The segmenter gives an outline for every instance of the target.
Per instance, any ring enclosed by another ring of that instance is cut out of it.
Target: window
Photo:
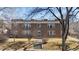
[[[48,23],[48,28],[51,29],[55,27],[55,24],[50,23],[49,25]]]
[[[31,27],[31,25],[29,24],[25,24],[25,29],[30,29]]]
[[[41,36],[41,31],[39,29],[37,32],[38,37],[39,36]]]
[[[53,31],[49,31],[48,35],[49,33],[49,36],[51,36],[55,35],[55,32]]]
[[[37,24],[37,27],[40,28],[41,28],[41,24]]]
[[[27,35],[31,34],[31,31],[27,30],[26,33]]]

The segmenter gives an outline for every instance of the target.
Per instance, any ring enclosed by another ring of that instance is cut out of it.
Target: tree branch
[[[3,10],[9,7],[2,7],[4,8],[0,9],[1,12]]]
[[[75,12],[78,8],[76,8],[71,12]]]
[[[63,15],[61,9],[61,7],[57,8],[59,7],[56,7],[58,11],[60,14],[62,21],[63,19]]]
[[[48,8],[49,11],[58,19],[61,24],[62,24],[62,22],[60,18],[59,18]]]
[[[68,12],[69,13],[72,11],[73,7],[72,6]]]
[[[75,17],[79,12],[79,11],[74,15]]]

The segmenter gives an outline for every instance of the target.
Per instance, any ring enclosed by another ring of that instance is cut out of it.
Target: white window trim
[[[26,27],[30,28],[32,26],[29,24],[25,24],[25,29]]]
[[[53,29],[55,26],[55,24],[49,23],[48,26],[49,29],[51,25]]]
[[[39,29],[40,27],[41,29],[41,24],[37,24]]]
[[[48,35],[50,36],[55,35],[55,31],[48,31]]]

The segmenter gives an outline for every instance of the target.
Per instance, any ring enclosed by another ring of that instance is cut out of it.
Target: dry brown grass
[[[48,43],[44,45],[44,49],[47,50],[61,50],[62,43],[62,39],[60,38],[50,38],[48,41]],[[76,48],[79,44],[79,42],[78,44],[79,40],[75,38],[69,37],[68,38],[66,42],[67,46],[68,44],[68,49],[72,50],[72,49]]]
[[[47,42],[49,43],[43,44],[43,49],[40,50],[56,50],[61,51],[61,48],[62,42],[61,38],[49,38]],[[72,50],[76,48],[79,44],[78,41],[79,43],[78,39],[74,38],[73,38],[69,36],[66,42],[66,44],[70,47],[68,49]],[[25,48],[21,46],[23,45],[21,44],[13,43],[8,45],[6,44],[8,43],[4,44],[4,46],[7,46],[11,45],[10,47],[11,49],[11,47],[12,46],[19,47],[16,49],[18,50],[21,48]],[[25,44],[28,40],[27,38],[15,38],[15,43],[16,42],[25,42]],[[10,42],[14,42],[14,39],[12,38],[11,37],[8,41],[10,44]],[[34,42],[35,40],[36,39],[31,39],[31,42]],[[29,47],[29,48],[33,48],[33,46]],[[13,47],[12,48],[13,50],[14,48]],[[27,44],[26,47],[27,49]],[[76,50],[78,50],[77,48]],[[18,46],[16,46],[16,45],[17,45]],[[29,45],[28,44],[28,46],[29,46]],[[78,46],[78,48],[79,48],[79,47]],[[29,50],[30,49],[28,49],[28,50]],[[23,43],[23,44],[24,44],[24,43]]]
[[[7,50],[7,51],[11,50],[15,51],[20,49],[21,51],[24,50],[25,51],[27,49],[32,48],[32,43],[34,42],[30,42],[30,44],[27,42],[20,41],[16,42],[9,42],[5,45],[4,45],[2,50],[5,51],[3,50]]]

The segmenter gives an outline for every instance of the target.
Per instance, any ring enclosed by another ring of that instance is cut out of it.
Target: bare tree
[[[58,8],[57,6],[56,8],[58,11],[60,15],[60,18],[57,17],[56,14],[54,14],[49,8],[49,10],[57,19],[57,21],[58,19],[61,25],[62,31],[62,51],[65,51],[66,49],[66,41],[69,30],[69,17],[71,10],[72,12],[72,7],[70,8],[66,7],[66,13],[65,20],[62,13],[62,8],[60,7]]]
[[[34,14],[35,15],[35,13],[38,13],[45,10],[49,11],[60,23],[61,24],[62,34],[61,36],[62,37],[62,51],[66,51],[67,50],[66,40],[69,33],[69,20],[73,15],[72,14],[77,8],[73,8],[73,7],[48,7],[48,8],[46,8],[46,9],[44,8],[44,9],[42,8],[37,9],[37,11],[33,10],[32,13],[30,13],[30,16],[32,14],[33,15]],[[54,12],[58,12],[59,13],[59,16],[57,15],[57,13],[54,13]],[[63,10],[67,12],[63,13]],[[60,16],[60,17],[59,16]]]
[[[26,19],[30,18],[30,19],[33,18],[35,15],[38,14],[39,12],[46,11],[46,13],[44,14],[44,16],[41,17],[44,17],[46,14],[51,13],[53,15],[53,17],[55,17],[55,19],[57,19],[60,23],[61,25],[62,34],[61,37],[62,37],[62,51],[66,51],[67,50],[67,45],[66,44],[67,37],[69,33],[69,23],[71,18],[72,18],[72,19],[77,16],[76,15],[79,13],[79,8],[78,7],[77,8],[75,7],[74,9],[73,7],[46,7],[44,8],[43,6],[42,8],[37,7],[32,10],[32,11],[28,14]],[[1,12],[3,10],[4,12],[7,11],[7,8],[2,8],[0,9]],[[31,39],[31,37],[29,36],[28,39]],[[5,18],[10,18],[6,16]],[[78,10],[75,14],[75,11]],[[8,14],[10,11],[8,11]],[[17,9],[15,8],[14,10]],[[75,16],[73,17],[73,15]],[[2,15],[5,16],[5,15]],[[57,12],[55,13],[55,12]],[[64,12],[66,12],[64,13]],[[11,9],[10,9],[11,10]],[[12,12],[12,11],[11,11]],[[7,14],[6,14],[7,15]],[[59,14],[59,15],[58,15]]]
[[[0,18],[0,43],[2,43],[6,41],[8,37],[4,35],[5,33],[4,34],[5,29],[4,31],[5,24],[4,23],[4,19]],[[4,7],[1,7],[3,8],[0,8],[0,12],[8,8]]]

